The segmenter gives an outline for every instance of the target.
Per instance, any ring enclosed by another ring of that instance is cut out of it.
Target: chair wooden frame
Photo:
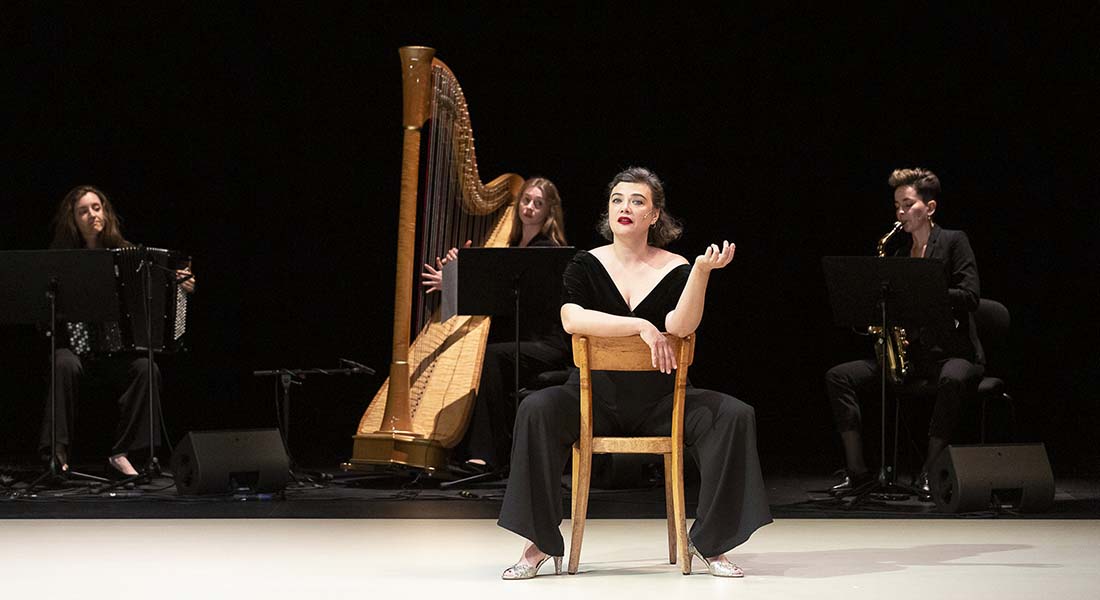
[[[680,563],[682,574],[690,574],[691,562],[688,551],[683,473],[683,427],[688,367],[692,364],[694,352],[694,334],[683,338],[669,334],[665,335],[675,354],[677,362],[671,435],[667,437],[593,437],[593,409],[591,371],[654,371],[649,346],[638,336],[608,338],[575,334],[572,339],[574,363],[580,370],[580,436],[572,450],[572,533],[567,573],[575,574],[578,568],[588,504],[593,453],[634,453],[663,455],[665,474],[665,490],[669,559],[670,564]]]

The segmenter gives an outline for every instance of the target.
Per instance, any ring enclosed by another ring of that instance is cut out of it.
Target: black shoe
[[[918,476],[913,486],[918,491],[918,499],[922,502],[933,502],[933,497],[930,485],[929,474],[926,472],[921,472]]]
[[[107,479],[110,481],[119,481],[131,478],[138,477],[140,473],[133,475],[126,474],[118,469],[110,459],[108,458],[105,470]]]
[[[476,474],[482,474],[494,472],[493,466],[486,462],[475,459],[471,459],[464,462],[463,464],[466,469]]]
[[[841,482],[829,488],[829,493],[835,496],[840,497],[848,495],[874,481],[874,477],[869,470],[861,473],[853,473],[848,471],[844,471],[844,477]]]
[[[461,477],[466,477],[485,474],[494,471],[490,465],[467,461],[460,462],[450,462],[447,469],[454,474]]]

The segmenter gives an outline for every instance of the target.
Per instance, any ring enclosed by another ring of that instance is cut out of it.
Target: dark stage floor
[[[340,472],[334,469],[308,471],[298,483],[291,482],[284,493],[271,495],[178,496],[172,478],[160,477],[139,485],[101,493],[96,484],[75,483],[27,492],[27,484],[37,473],[33,468],[2,466],[4,488],[0,488],[0,519],[165,518],[422,518],[441,519],[458,518],[491,519],[497,516],[506,484],[499,480],[441,488],[442,479],[408,473],[382,472],[370,474]],[[933,504],[911,500],[887,502],[873,500],[852,508],[813,491],[827,488],[834,480],[826,473],[775,472],[769,475],[766,469],[766,483],[773,515],[777,518],[1041,518],[1100,519],[1100,477],[1092,474],[1055,477],[1055,504],[1049,512],[1022,515],[1010,509],[952,516],[938,512]],[[590,500],[589,518],[662,518],[664,514],[663,488],[657,480],[628,482],[637,484],[623,489],[593,488]],[[687,493],[689,516],[693,516],[696,485],[689,483]],[[568,490],[563,495],[568,515]],[[563,486],[568,486],[568,477],[563,477]],[[623,485],[611,480],[607,485]]]

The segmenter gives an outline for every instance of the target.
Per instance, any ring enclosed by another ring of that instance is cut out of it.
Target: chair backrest
[[[1007,341],[1011,322],[1009,310],[1001,303],[992,299],[981,298],[974,316],[978,336],[985,354],[987,366],[993,363],[994,359],[1000,356]]]
[[[573,348],[574,364],[582,369],[587,365],[590,370],[603,371],[652,371],[657,369],[653,366],[650,348],[639,336],[617,337],[600,337],[575,334],[573,338]],[[685,368],[693,362],[694,335],[682,338],[666,333],[665,336],[677,357],[678,366]]]
[[[591,371],[655,371],[649,346],[637,335],[625,337],[602,337],[573,334],[574,363],[580,368],[580,406],[581,418],[579,444],[584,451],[590,453],[593,435],[593,403],[591,381]],[[682,444],[684,408],[688,368],[693,360],[694,334],[682,338],[666,333],[665,336],[677,357],[673,403],[673,417],[671,437],[674,445]]]

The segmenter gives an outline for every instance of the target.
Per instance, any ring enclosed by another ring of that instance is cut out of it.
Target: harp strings
[[[442,346],[454,327],[438,323],[442,293],[426,294],[418,278],[424,263],[436,268],[436,257],[444,257],[449,249],[462,247],[468,239],[475,248],[484,245],[500,216],[500,210],[491,210],[486,214],[474,214],[484,211],[482,193],[484,187],[479,180],[474,154],[473,139],[465,104],[458,82],[447,70],[434,67],[432,79],[431,120],[423,169],[422,189],[418,228],[419,234],[416,286],[413,295],[415,305],[410,337],[419,341],[410,348],[410,363],[417,366],[409,400],[414,410],[418,400],[418,380],[423,381],[431,371],[432,354]],[[464,198],[473,189],[474,199]]]

